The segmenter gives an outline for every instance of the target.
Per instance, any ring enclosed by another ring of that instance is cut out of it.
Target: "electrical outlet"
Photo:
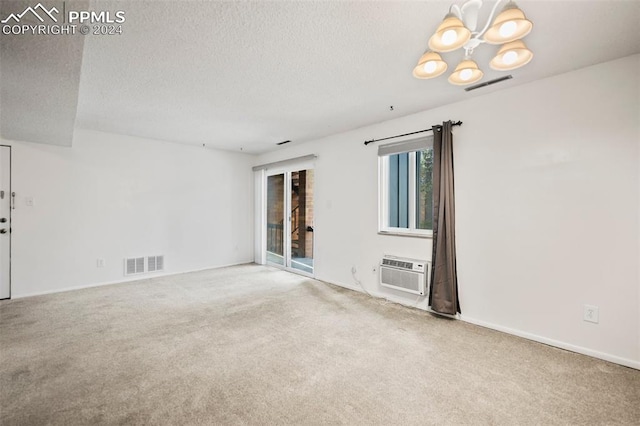
[[[583,318],[583,320],[588,322],[597,323],[599,322],[599,309],[597,306],[589,305],[584,305]]]
[[[105,260],[102,258],[98,258],[96,262],[96,266],[99,268],[103,268],[105,265]]]

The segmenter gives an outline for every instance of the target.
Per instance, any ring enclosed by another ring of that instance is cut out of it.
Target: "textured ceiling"
[[[5,139],[71,146],[76,113],[84,37],[74,37],[31,35],[9,36],[0,34],[0,135]],[[0,19],[4,19],[10,14],[36,4],[28,1],[1,1],[0,6]],[[33,14],[25,14],[19,25],[36,25],[41,24]],[[76,6],[87,8],[88,2],[77,1]]]
[[[447,83],[445,75],[435,80],[417,80],[410,74],[428,39],[446,13],[451,2],[182,2],[92,1],[92,10],[123,10],[127,13],[122,36],[85,36],[79,85],[73,71],[59,87],[39,88],[49,98],[77,98],[77,108],[65,101],[58,106],[47,103],[46,110],[37,112],[42,117],[74,116],[77,127],[184,143],[199,144],[226,149],[260,152],[276,149],[276,143],[285,140],[301,142],[450,103],[594,64],[640,52],[640,1],[521,1],[517,3],[534,23],[534,31],[524,40],[536,56],[528,66],[511,72],[515,79],[468,93]],[[15,36],[2,36],[1,136],[29,141],[29,129],[11,125],[13,119],[30,110],[31,103],[6,86],[26,85],[48,74],[46,47],[20,39],[21,48],[13,47]],[[505,74],[490,70],[487,64],[499,46],[481,45],[473,55],[485,73],[485,81]],[[78,61],[76,36],[64,38],[70,45],[54,52],[72,65]],[[461,51],[444,54],[451,71],[462,55]],[[5,80],[6,61],[13,71],[11,79]],[[494,2],[486,2],[481,21]],[[47,127],[55,134],[55,123]],[[4,4],[0,16],[6,17]]]

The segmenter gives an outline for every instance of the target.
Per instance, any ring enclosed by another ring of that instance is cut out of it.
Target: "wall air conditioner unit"
[[[431,273],[431,262],[429,261],[411,259],[385,255],[380,264],[380,283],[382,286],[424,296],[427,294]]]

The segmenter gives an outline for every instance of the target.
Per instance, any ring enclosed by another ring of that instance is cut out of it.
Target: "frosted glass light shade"
[[[523,38],[530,32],[533,26],[532,22],[526,19],[525,15],[516,5],[512,0],[505,7],[499,15],[495,19],[492,25],[484,35],[484,40],[489,43],[494,44],[499,44],[506,43]]]
[[[477,82],[483,77],[483,72],[479,69],[477,65],[474,61],[469,59],[465,59],[459,63],[454,72],[454,73],[449,76],[448,80],[451,84],[458,85],[465,85]]]
[[[502,71],[512,70],[520,67],[530,62],[533,56],[533,54],[526,46],[522,40],[516,40],[502,46],[495,57],[490,61],[490,67],[495,70]]]
[[[433,36],[429,40],[429,48],[434,51],[439,52],[447,52],[452,51],[461,47],[471,38],[471,32],[464,25],[461,20],[451,13],[450,13],[445,16],[443,21],[437,29]]]
[[[421,79],[427,79],[437,77],[446,71],[448,66],[442,59],[440,55],[437,53],[429,51],[422,55],[413,71],[414,77]]]

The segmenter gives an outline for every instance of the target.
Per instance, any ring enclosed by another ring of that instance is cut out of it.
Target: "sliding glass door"
[[[278,174],[267,177],[267,262],[279,265],[285,266],[285,258],[284,223],[285,201],[284,197],[285,191],[285,178],[284,174]]]
[[[290,267],[313,275],[313,238],[314,234],[313,223],[313,169],[290,172],[291,191],[290,192],[291,199],[290,203],[291,207],[290,215],[291,221],[290,243],[291,249]]]
[[[286,172],[267,176],[266,249],[266,259],[268,263],[280,266],[313,276],[314,266],[313,262],[314,234],[313,220],[314,216],[313,189],[314,178],[313,169],[305,169]]]

